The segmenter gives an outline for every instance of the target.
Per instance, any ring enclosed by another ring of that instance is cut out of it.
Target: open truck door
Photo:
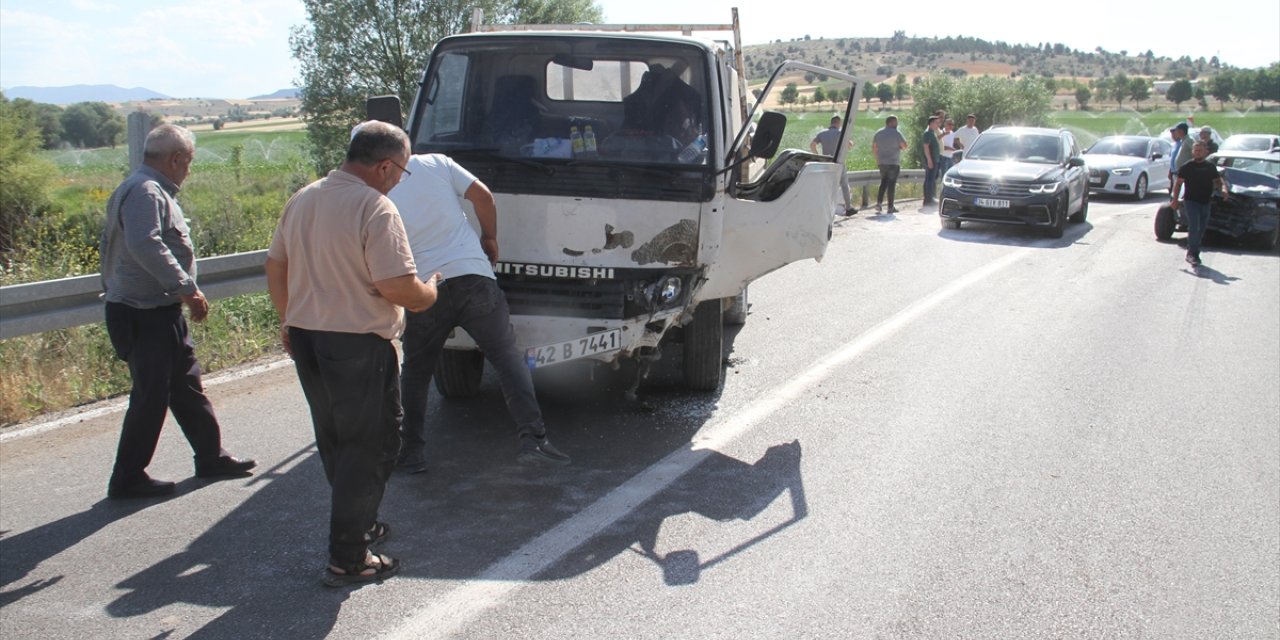
[[[749,282],[789,263],[808,258],[821,259],[829,241],[835,212],[843,209],[840,183],[862,84],[853,76],[800,62],[786,61],[775,70],[734,140],[729,157],[738,158],[725,203],[721,236],[701,294],[702,299],[738,297]],[[793,71],[810,72],[848,83],[849,92],[844,103],[843,129],[835,158],[808,152],[807,146],[812,137],[808,132],[792,132],[789,139],[805,146],[777,151],[780,141],[785,148],[786,115],[763,109],[779,79]]]

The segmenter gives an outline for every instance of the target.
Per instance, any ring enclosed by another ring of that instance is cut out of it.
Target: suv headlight
[[[961,184],[961,180],[957,178],[952,177],[948,175],[944,175],[942,182],[944,187],[960,188]]]
[[[1132,168],[1128,167],[1124,167],[1122,168],[1117,168],[1112,170],[1111,173],[1118,176],[1124,176],[1132,174]]]
[[[1063,183],[1059,180],[1054,182],[1039,184],[1034,184],[1029,187],[1028,192],[1034,194],[1049,194],[1054,193],[1060,189]]]

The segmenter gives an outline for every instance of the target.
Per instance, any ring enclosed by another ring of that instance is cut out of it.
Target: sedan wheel
[[[1148,180],[1147,175],[1143,174],[1139,176],[1134,188],[1134,199],[1139,201],[1144,199],[1148,193]]]

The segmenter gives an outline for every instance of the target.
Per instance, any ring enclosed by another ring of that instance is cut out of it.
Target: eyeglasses
[[[402,174],[401,179],[406,176],[412,176],[411,172],[404,166],[389,158],[385,159],[398,168],[402,169]]]

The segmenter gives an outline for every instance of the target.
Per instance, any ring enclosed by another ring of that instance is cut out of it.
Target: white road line
[[[104,405],[89,410],[77,411],[59,418],[23,426],[16,427],[0,432],[0,443],[35,435],[116,412],[126,410],[128,403],[128,396],[109,401]],[[204,379],[205,389],[271,371],[284,366],[292,366],[292,360],[285,358],[268,363],[249,367],[229,373],[221,374]]]
[[[722,447],[747,433],[842,366],[889,338],[942,303],[1024,258],[1036,248],[1026,247],[1012,252],[965,275],[911,305],[817,362],[787,383],[758,399],[737,413],[716,419],[696,436],[691,447],[675,451],[630,479],[583,510],[490,566],[477,577],[463,582],[388,634],[387,638],[416,640],[448,637],[492,607],[496,606],[510,593],[524,586],[526,582],[666,488],[709,456],[709,451]]]

